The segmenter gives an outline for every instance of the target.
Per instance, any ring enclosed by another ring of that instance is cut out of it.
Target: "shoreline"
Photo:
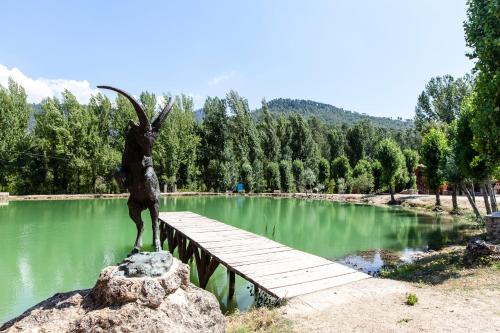
[[[161,197],[202,196],[234,196],[255,197],[288,198],[318,200],[377,206],[382,207],[399,207],[417,212],[435,215],[437,214],[456,218],[457,214],[452,214],[452,209],[451,196],[441,196],[442,206],[442,211],[435,211],[434,201],[435,195],[415,194],[396,194],[395,197],[400,203],[399,205],[389,205],[390,198],[389,194],[338,194],[316,193],[305,193],[301,192],[293,193],[232,193],[210,192],[192,192],[175,192],[161,193]],[[26,201],[49,200],[75,200],[98,199],[105,199],[128,198],[129,193],[122,193],[118,194],[51,194],[29,195],[9,195],[8,201]],[[460,216],[474,213],[473,212],[465,196],[458,196],[458,202],[461,212]],[[480,211],[485,211],[483,197],[476,197],[476,203]]]

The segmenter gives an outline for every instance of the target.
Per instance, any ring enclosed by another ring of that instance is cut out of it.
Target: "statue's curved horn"
[[[126,97],[132,104],[138,116],[140,124],[143,126],[149,125],[150,123],[142,107],[137,101],[137,100],[128,93],[120,89],[110,86],[101,85],[96,87],[99,87],[97,88],[112,90]]]
[[[161,128],[167,116],[170,112],[172,109],[175,102],[175,98],[174,97],[170,97],[170,99],[163,109],[162,110],[158,115],[154,121],[153,120],[152,126],[154,130],[159,131]]]

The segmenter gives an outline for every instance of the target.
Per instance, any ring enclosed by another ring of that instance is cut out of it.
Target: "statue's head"
[[[98,86],[98,88],[105,89],[109,89],[118,92],[127,98],[132,104],[137,114],[140,123],[136,123],[130,119],[129,124],[129,135],[133,136],[134,140],[144,152],[147,157],[151,155],[153,144],[158,134],[174,104],[174,98],[171,98],[170,100],[152,123],[148,119],[142,107],[131,95],[120,89],[109,86]]]

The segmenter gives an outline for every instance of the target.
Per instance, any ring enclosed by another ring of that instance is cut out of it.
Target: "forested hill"
[[[347,110],[323,103],[308,100],[281,98],[268,101],[268,107],[271,114],[275,117],[282,115],[287,115],[293,112],[300,114],[306,118],[313,117],[317,117],[328,124],[335,125],[340,125],[344,124],[351,125],[365,119],[370,120],[374,126],[392,129],[397,129],[412,128],[414,125],[412,120],[393,119],[385,117],[376,117]],[[203,118],[203,109],[195,110],[195,119],[200,122]],[[255,118],[259,119],[261,115],[261,108],[253,111]]]
[[[401,129],[411,127],[413,127],[413,121],[396,120],[394,119],[383,117],[376,117],[358,113],[347,110],[330,105],[309,100],[279,98],[268,101],[268,107],[270,112],[273,116],[286,115],[293,112],[297,112],[306,118],[313,117],[317,117],[328,124],[345,124],[350,125],[359,122],[360,120],[367,119],[371,121],[375,125],[381,127],[393,129]],[[261,110],[259,109],[255,111],[258,118]]]

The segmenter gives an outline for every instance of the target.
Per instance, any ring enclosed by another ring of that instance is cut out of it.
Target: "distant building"
[[[435,194],[429,190],[426,185],[425,176],[424,172],[425,166],[419,163],[415,172],[416,178],[416,182],[418,194]],[[474,184],[474,192],[480,196],[484,191],[483,186],[480,186],[480,184]],[[440,187],[440,194],[448,194],[449,188],[448,184],[446,183]],[[500,194],[500,180],[497,180],[493,188],[496,194]],[[462,193],[461,189],[458,190],[459,194]]]

